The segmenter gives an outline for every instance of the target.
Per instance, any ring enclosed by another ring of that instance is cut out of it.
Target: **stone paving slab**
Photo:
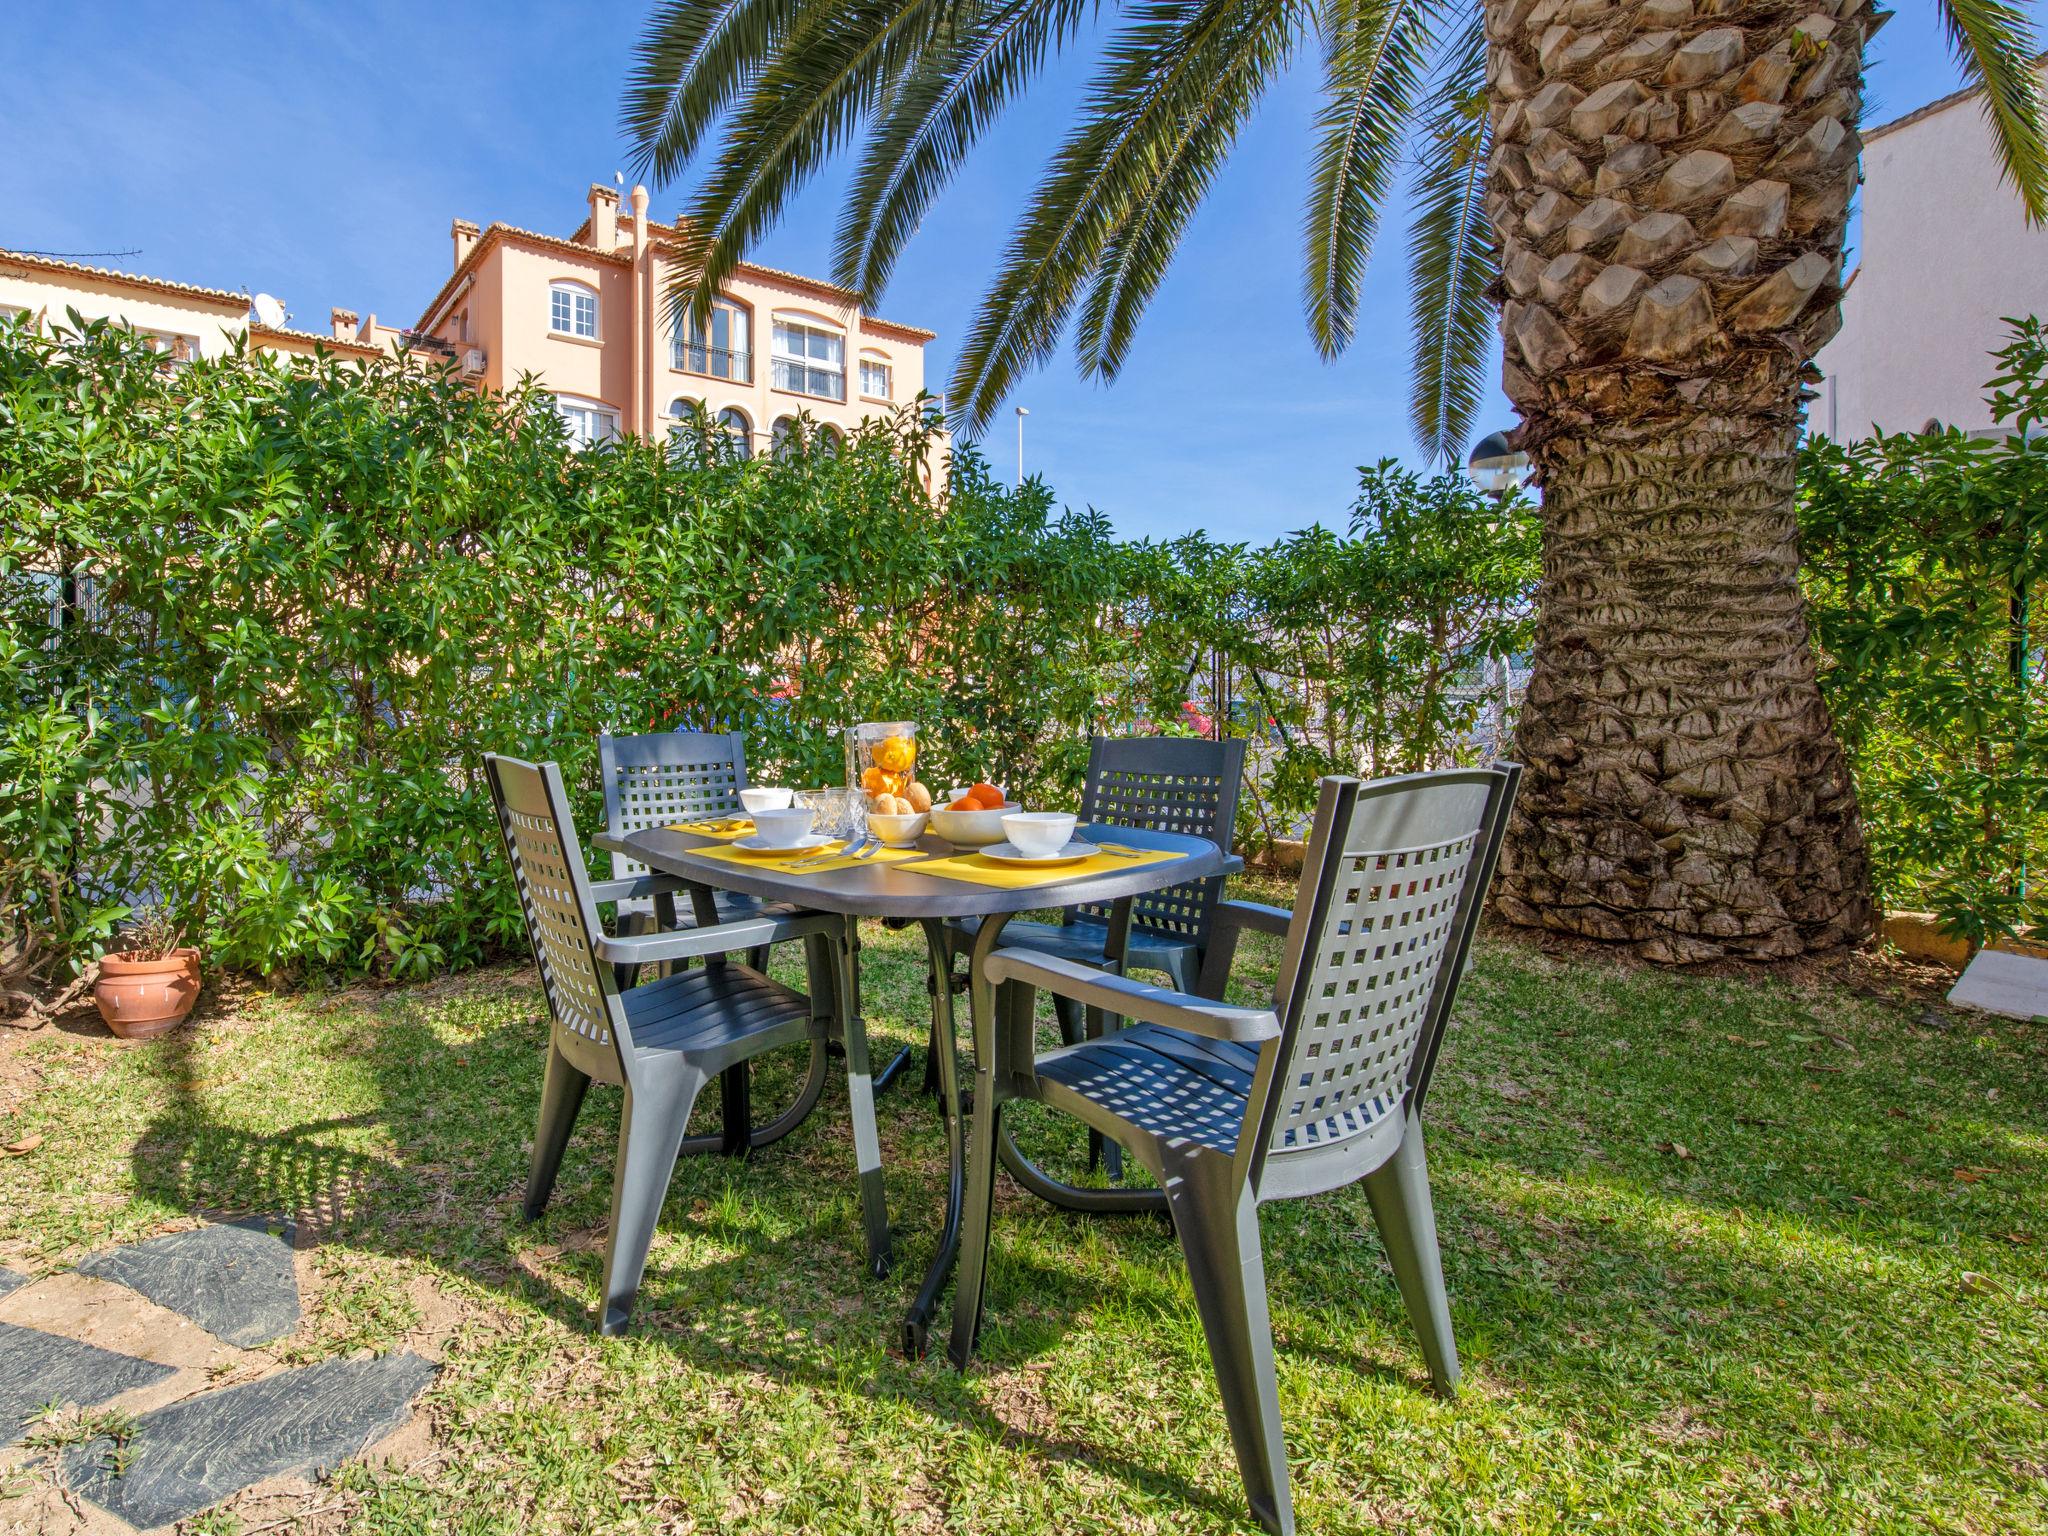
[[[27,1283],[29,1277],[0,1265],[0,1296],[3,1296]]]
[[[240,1347],[254,1347],[291,1333],[301,1316],[289,1223],[258,1220],[211,1225],[128,1244],[90,1257],[78,1265],[79,1272],[123,1284],[155,1302],[194,1321],[216,1336]],[[273,1226],[283,1235],[270,1235]]]
[[[407,1422],[411,1400],[431,1382],[437,1367],[415,1354],[400,1352],[369,1360],[331,1360],[187,1399],[141,1416],[126,1448],[125,1469],[116,1474],[109,1465],[114,1442],[104,1438],[65,1453],[63,1476],[73,1491],[139,1528],[148,1529],[188,1517],[265,1478],[288,1472],[313,1473],[331,1468]]]
[[[151,1385],[175,1373],[174,1368],[29,1328],[0,1323],[0,1446],[21,1438],[26,1422],[49,1402],[94,1406],[135,1388]]]

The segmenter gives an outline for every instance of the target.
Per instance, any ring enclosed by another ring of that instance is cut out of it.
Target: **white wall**
[[[1870,435],[1873,424],[1887,431],[1916,431],[1932,419],[1971,431],[1992,425],[1983,384],[1997,370],[1989,354],[2004,342],[2004,316],[2035,314],[2048,318],[2048,227],[2027,226],[2018,197],[2002,181],[1980,97],[1972,96],[1866,142],[1863,155],[1862,224],[1857,275],[1843,302],[1843,329],[1816,359],[1827,378],[1809,409],[1808,428],[1846,442]]]

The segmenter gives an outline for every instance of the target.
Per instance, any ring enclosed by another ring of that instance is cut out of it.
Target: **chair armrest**
[[[590,886],[591,899],[595,902],[617,901],[642,898],[679,891],[686,887],[687,882],[678,877],[667,875],[647,874],[635,877],[626,877],[592,882]]]
[[[655,934],[597,938],[594,945],[600,958],[614,964],[645,964],[723,954],[815,934],[831,932],[841,920],[829,914],[765,915],[726,923]]]
[[[1218,1040],[1251,1043],[1277,1038],[1281,1028],[1272,1010],[1240,1007],[1144,983],[1132,977],[1113,975],[1073,961],[1014,947],[995,950],[984,963],[990,983],[1013,981],[1043,989],[1124,1018],[1174,1028]]]
[[[1267,904],[1235,900],[1225,900],[1218,903],[1214,912],[1215,924],[1249,929],[1283,939],[1294,916],[1290,910]]]

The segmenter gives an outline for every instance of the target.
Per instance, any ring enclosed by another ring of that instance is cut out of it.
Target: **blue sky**
[[[303,327],[324,331],[332,304],[410,324],[450,266],[448,224],[456,216],[566,233],[581,220],[584,188],[624,166],[616,106],[644,3],[236,4],[14,0],[8,22],[9,83],[0,110],[0,245],[63,252],[140,251],[104,264],[202,284],[279,293]],[[1406,425],[1405,218],[1390,216],[1373,263],[1357,343],[1335,364],[1322,363],[1308,341],[1299,298],[1298,239],[1313,72],[1280,82],[1186,240],[1117,383],[1082,382],[1066,352],[1020,386],[1012,401],[1029,407],[1024,461],[1068,504],[1097,506],[1133,536],[1206,529],[1221,538],[1265,540],[1313,521],[1343,525],[1361,462],[1417,455]],[[993,134],[924,224],[878,312],[940,331],[927,356],[941,382],[1020,201],[1061,132],[1078,75],[1070,70]],[[1873,123],[1914,108],[1960,83],[1930,5],[1907,3],[1877,40],[1870,75]],[[825,274],[841,176],[835,169],[753,254],[773,265]],[[1002,475],[1015,469],[1014,421],[1006,409],[985,447]],[[1506,401],[1493,391],[1481,429],[1512,424]],[[655,191],[657,216],[679,210],[679,188]]]

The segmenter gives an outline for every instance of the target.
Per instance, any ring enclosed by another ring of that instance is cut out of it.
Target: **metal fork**
[[[851,846],[828,853],[816,855],[793,863],[786,867],[792,871],[798,871],[819,864],[847,858],[858,860],[863,859],[870,844],[878,844],[878,840],[870,834],[864,836]]]
[[[1143,857],[1143,851],[1125,846],[1102,843],[1088,838],[1081,838],[1077,840],[1087,842],[1101,853],[1117,858],[1132,859]]]

